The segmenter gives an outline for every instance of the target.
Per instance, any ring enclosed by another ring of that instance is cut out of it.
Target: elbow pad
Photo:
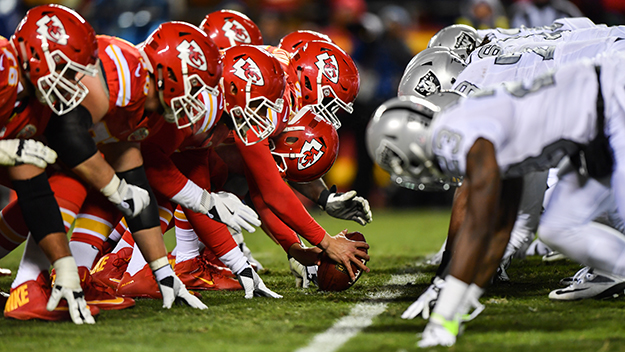
[[[45,133],[49,146],[56,151],[58,158],[70,168],[74,168],[98,152],[96,144],[89,132],[92,125],[92,119],[88,110],[84,107],[80,105],[63,116],[53,115],[46,128]]]

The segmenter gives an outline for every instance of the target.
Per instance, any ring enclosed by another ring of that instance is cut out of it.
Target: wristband
[[[335,193],[336,193],[337,189],[336,185],[334,185],[328,190],[329,189],[324,189],[321,193],[317,202],[318,206],[319,205],[325,210],[329,196],[330,194]]]
[[[118,176],[117,175],[113,175],[112,179],[110,181],[104,188],[100,189],[100,191],[104,196],[109,197],[115,193],[119,187],[121,182]]]

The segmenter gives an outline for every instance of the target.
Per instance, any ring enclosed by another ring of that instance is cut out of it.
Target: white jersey
[[[615,37],[604,39],[595,39],[586,41],[564,42],[558,45],[540,46],[525,49],[521,51],[495,57],[488,57],[471,63],[459,74],[452,89],[468,95],[475,93],[482,87],[493,85],[507,81],[515,81],[537,76],[557,67],[586,58],[593,58],[603,53],[615,51],[625,51],[625,40]]]
[[[483,138],[493,143],[502,178],[518,177],[533,171],[545,170],[556,166],[563,156],[577,152],[579,145],[587,144],[596,137],[598,81],[594,60],[583,60],[563,67],[554,73],[550,72],[533,80],[508,83],[493,89],[489,88],[460,102],[439,114],[432,122],[428,146],[445,174],[456,177],[466,175],[466,155],[477,139]],[[625,102],[624,84],[625,80],[625,56],[613,55],[598,61],[601,65],[602,94],[605,102],[606,119],[610,118],[609,111],[615,111],[613,102]]]
[[[552,33],[558,31],[569,31],[578,29],[591,28],[597,26],[606,26],[604,25],[595,25],[593,21],[586,17],[576,17],[572,18],[563,18],[555,20],[551,25],[538,27],[528,27],[522,26],[519,28],[504,29],[500,28],[492,29],[478,30],[478,35],[483,38],[498,39],[503,39],[516,36],[523,36],[538,33]]]

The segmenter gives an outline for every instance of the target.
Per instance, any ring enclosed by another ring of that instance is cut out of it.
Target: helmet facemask
[[[80,81],[86,75],[94,76],[98,73],[97,64],[82,65],[75,62],[70,59],[59,49],[49,53],[49,46],[45,37],[42,37],[42,48],[47,65],[50,73],[42,77],[37,80],[38,91],[40,94],[39,99],[47,104],[55,114],[62,115],[70,111],[79,105],[87,95],[89,91],[85,85]]]
[[[341,127],[341,123],[338,117],[336,116],[336,112],[341,108],[351,114],[353,111],[353,103],[346,103],[338,97],[331,85],[322,85],[323,72],[319,70],[317,78],[317,103],[312,105],[311,106],[313,111],[317,114],[321,116],[338,130]]]
[[[184,94],[171,99],[170,104],[163,115],[165,119],[169,123],[175,123],[178,128],[181,129],[188,127],[200,120],[205,116],[208,110],[205,103],[199,98],[204,91],[214,96],[220,95],[217,87],[210,87],[196,74],[189,76],[186,62],[181,59],[182,73],[182,79],[184,87]],[[162,80],[162,67],[158,68],[159,79]],[[162,102],[164,102],[162,89],[158,91]]]
[[[274,131],[278,122],[277,120],[284,107],[284,102],[282,98],[276,99],[275,103],[264,97],[251,98],[252,81],[247,81],[245,90],[246,94],[246,104],[244,108],[240,106],[236,106],[231,109],[230,113],[233,119],[235,131],[239,137],[247,146],[255,144],[270,136]]]

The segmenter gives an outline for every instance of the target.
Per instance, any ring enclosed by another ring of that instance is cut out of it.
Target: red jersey
[[[15,53],[9,41],[5,38],[0,36],[0,125],[4,126],[13,113],[14,108],[17,96],[19,79],[18,64]]]
[[[94,125],[90,131],[97,144],[109,143],[120,141],[140,141],[146,138],[164,123],[163,118],[144,116],[144,108],[149,82],[149,75],[138,50],[134,45],[119,38],[103,35],[98,35],[98,52],[109,93],[109,110],[102,120]]]

